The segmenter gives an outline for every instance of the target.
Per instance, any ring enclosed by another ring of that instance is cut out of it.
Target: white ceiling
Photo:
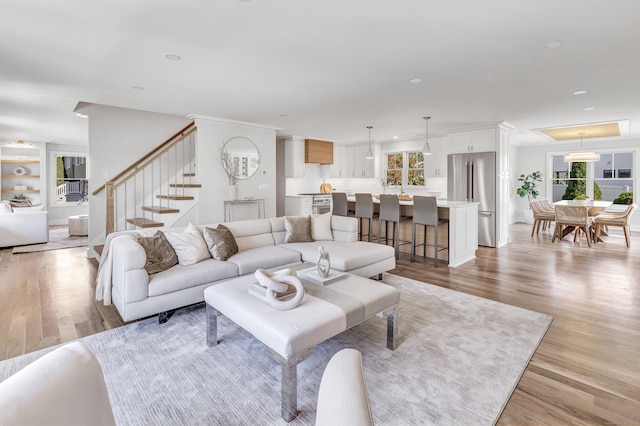
[[[372,137],[379,141],[424,137],[424,116],[429,114],[431,135],[490,122],[507,121],[517,128],[512,139],[521,145],[551,140],[530,129],[629,119],[629,136],[640,138],[640,0],[438,0],[206,0],[0,0],[0,139],[79,144],[87,142],[87,120],[76,116],[72,109],[81,101],[185,116],[193,113],[285,128],[281,133],[352,143],[367,140],[367,125],[373,125]],[[543,48],[544,43],[558,39],[564,43],[556,49]],[[167,60],[165,54],[181,55],[180,61]],[[422,84],[409,84],[412,78],[422,78]],[[577,90],[588,90],[584,95],[573,95]]]

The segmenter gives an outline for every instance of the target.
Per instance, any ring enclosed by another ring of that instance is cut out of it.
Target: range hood
[[[310,139],[305,139],[305,163],[333,164],[333,142]]]

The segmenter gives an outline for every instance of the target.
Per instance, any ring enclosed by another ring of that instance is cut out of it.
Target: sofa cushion
[[[298,251],[301,254],[303,262],[307,262],[316,263],[319,256],[318,246],[322,245],[329,252],[331,269],[335,269],[341,271],[350,271],[391,258],[395,258],[395,252],[392,246],[371,243],[358,241],[354,242],[316,241],[309,243],[291,243],[278,246]]]
[[[327,213],[323,214],[315,214],[311,215],[311,236],[314,241],[325,240],[333,240],[333,236],[331,226],[331,213]]]
[[[180,265],[185,266],[189,266],[211,257],[205,241],[201,233],[193,224],[189,223],[184,232],[167,232],[164,234],[177,254]]]
[[[266,269],[289,264],[300,262],[301,256],[299,252],[294,250],[290,250],[282,246],[269,246],[241,251],[229,258],[228,261],[238,265],[239,271],[239,275],[243,275],[253,273],[259,268]]]
[[[269,219],[254,219],[250,220],[247,220],[223,223],[232,233],[238,246],[240,252],[255,248],[267,246],[274,246],[275,242],[271,232],[271,223]]]
[[[311,234],[311,220],[310,216],[285,216],[284,221],[286,233],[285,238],[285,242],[287,243],[306,242],[313,241]]]
[[[146,262],[144,267],[148,274],[155,274],[166,270],[178,264],[178,258],[173,248],[162,231],[158,231],[151,237],[142,237],[137,240],[144,250],[146,255]]]
[[[219,224],[216,229],[205,227],[204,230],[203,235],[208,247],[210,253],[213,258],[217,260],[224,261],[238,252],[238,246],[232,233],[226,226]]]
[[[1,202],[0,200],[0,213],[11,213],[12,211],[12,207],[10,203],[6,200],[2,200]]]
[[[219,261],[210,258],[195,264],[187,266],[177,265],[165,271],[150,276],[148,292],[149,296],[156,296],[196,286],[203,284],[238,276],[238,266],[232,263]]]
[[[29,212],[42,211],[46,210],[44,205],[38,205],[36,206],[17,207],[13,207],[13,212]]]

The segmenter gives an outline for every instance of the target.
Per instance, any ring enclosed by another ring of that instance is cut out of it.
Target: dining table
[[[588,210],[588,214],[590,217],[594,217],[604,210],[608,208],[612,205],[611,201],[594,200],[590,200],[586,202],[573,200],[559,200],[551,204],[554,206],[585,206]],[[562,233],[561,238],[562,239],[575,230],[576,226],[565,226]],[[595,242],[603,242],[599,235]],[[606,234],[603,230],[603,234],[606,235]]]

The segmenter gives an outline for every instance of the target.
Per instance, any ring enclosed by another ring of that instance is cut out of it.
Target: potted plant
[[[521,197],[527,196],[529,204],[525,210],[524,209],[525,222],[529,224],[533,223],[533,213],[530,207],[531,198],[535,199],[539,197],[539,192],[538,185],[542,180],[541,173],[539,170],[527,175],[521,174],[518,179],[522,184],[517,190],[517,194]]]
[[[585,194],[581,193],[577,193],[574,197],[573,202],[574,205],[585,205],[589,203],[589,199]]]

